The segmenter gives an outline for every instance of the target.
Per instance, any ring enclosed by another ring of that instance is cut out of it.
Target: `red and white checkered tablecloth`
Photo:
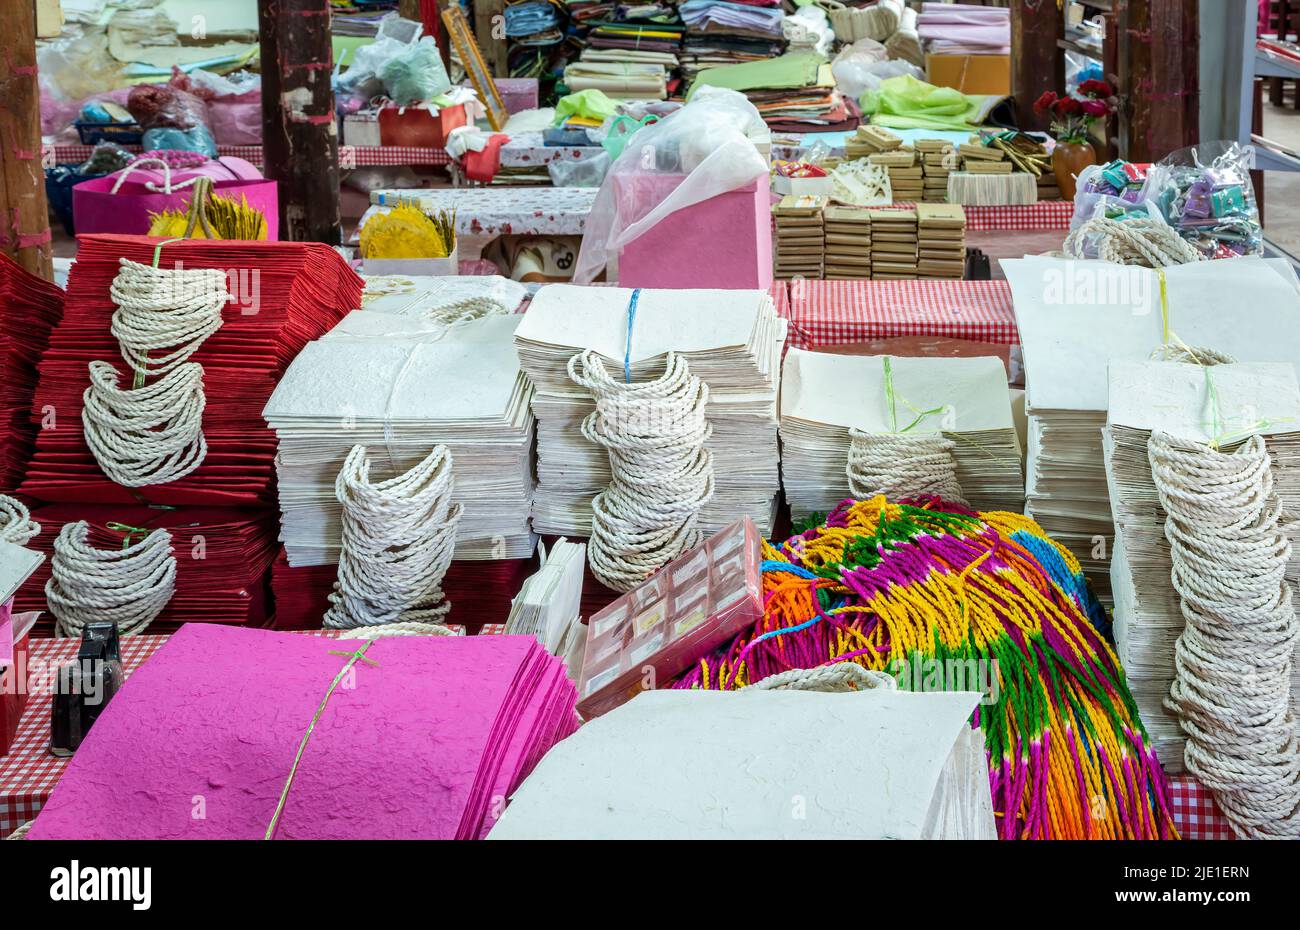
[[[967,205],[963,207],[968,231],[1064,231],[1068,230],[1074,207],[1072,201],[1057,200],[1053,201],[1039,201],[1033,204],[1021,205],[997,205],[985,206]],[[909,202],[899,202],[876,209],[893,209],[914,208],[917,204]]]
[[[1217,806],[1210,790],[1190,775],[1174,775],[1169,778],[1171,813],[1181,838],[1187,840],[1226,840],[1235,839],[1235,835],[1226,819]]]
[[[1010,288],[1006,281],[928,280],[800,280],[788,282],[788,302],[784,314],[791,324],[788,345],[805,349],[902,336],[933,336],[1009,345],[1019,343]]]
[[[34,817],[45,803],[70,759],[52,755],[48,750],[52,709],[50,686],[55,679],[52,670],[75,659],[80,640],[68,638],[40,638],[30,641],[27,673],[32,689],[16,733],[14,744],[8,754],[0,757],[0,840]],[[122,638],[121,646],[124,676],[127,677],[167,641],[168,635],[145,635]],[[498,635],[504,633],[503,624],[485,624],[477,635]],[[337,631],[306,631],[301,635],[338,636]]]
[[[353,146],[341,145],[339,149],[339,167],[344,170],[377,166],[446,165],[452,160],[444,149],[391,146]],[[49,167],[55,164],[77,164],[85,161],[93,150],[93,146],[72,144],[45,146],[42,153],[44,166]],[[260,168],[264,165],[263,151],[260,145],[222,145],[217,147],[218,155],[241,158]],[[130,151],[140,151],[140,146],[123,146]]]

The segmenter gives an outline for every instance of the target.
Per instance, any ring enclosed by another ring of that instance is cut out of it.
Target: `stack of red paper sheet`
[[[55,618],[46,610],[45,583],[50,577],[54,543],[64,525],[85,519],[90,525],[89,544],[98,549],[121,548],[129,531],[132,544],[159,527],[170,531],[176,564],[175,591],[165,609],[146,631],[151,634],[173,632],[186,622],[210,622],[264,627],[272,614],[267,583],[269,570],[278,550],[276,516],[274,511],[203,507],[173,509],[136,505],[51,504],[34,511],[32,517],[42,525],[42,532],[27,545],[48,557],[16,595],[15,609],[47,611],[38,623],[34,635],[53,635]]]
[[[442,584],[443,591],[452,605],[448,622],[465,626],[469,632],[476,632],[485,624],[504,624],[508,618],[512,600],[537,567],[536,558],[525,559],[487,560],[457,560],[452,562]],[[320,629],[337,574],[337,565],[290,567],[282,548],[272,567],[271,583],[276,605],[275,628],[283,630]]]
[[[122,257],[151,264],[159,241],[140,236],[82,236],[70,280],[63,321],[55,330],[41,364],[34,409],[52,408],[57,414],[57,429],[42,429],[21,491],[45,501],[147,502],[174,505],[256,506],[276,503],[273,485],[276,439],[260,415],[282,372],[306,343],[322,336],[360,302],[362,281],[333,248],[312,243],[191,240],[172,241],[162,247],[159,267],[216,268],[226,272],[232,300],[226,305],[221,326],[190,359],[203,365],[206,402],[202,423],[208,449],[202,465],[184,478],[167,484],[131,489],[116,485],[104,475],[85,442],[81,418],[82,396],[89,383],[88,364],[97,359],[115,364],[124,387],[131,383],[131,373],[109,328],[114,307],[109,291]]]
[[[29,273],[0,253],[0,493],[11,493],[18,485],[33,447],[39,416],[32,418],[32,401],[37,382],[37,364],[48,343],[51,331],[58,323],[63,311],[64,293],[57,286]]]

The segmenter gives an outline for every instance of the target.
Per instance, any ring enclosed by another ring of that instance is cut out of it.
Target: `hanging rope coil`
[[[849,431],[851,440],[846,471],[852,496],[857,499],[868,499],[884,494],[894,500],[933,495],[949,501],[966,505],[961,486],[956,476],[955,443],[940,433],[868,433],[853,429]]]
[[[1095,242],[1096,259],[1125,265],[1139,265],[1152,268],[1159,268],[1204,260],[1202,254],[1167,224],[1157,220],[1133,218],[1122,221],[1102,216],[1094,216],[1068,235],[1063,245],[1065,256],[1078,259],[1095,257],[1084,247],[1086,243]]]
[[[0,493],[0,540],[20,546],[24,546],[41,532],[41,525],[31,520],[30,513],[26,506],[16,499]]]
[[[110,363],[98,359],[89,364],[90,384],[85,393],[82,417],[87,444],[104,473],[120,486],[137,487],[170,483],[188,475],[203,463],[207,449],[201,426],[205,402],[202,365],[188,361],[220,326],[222,310],[229,300],[225,274],[217,269],[164,269],[122,259],[109,293],[117,306],[110,326],[124,360],[135,373],[133,385],[125,390],[118,387],[118,374]]]
[[[343,507],[341,552],[336,583],[324,621],[326,628],[343,629],[402,623],[436,624],[448,614],[451,607],[440,586],[452,559],[461,507],[451,503],[453,484],[453,459],[446,446],[438,445],[412,469],[385,481],[371,482],[367,449],[359,444],[352,449],[336,479],[336,496]]]
[[[114,482],[128,488],[168,483],[188,475],[201,465],[208,451],[201,424],[205,403],[202,365],[186,362],[174,368],[159,379],[135,389],[120,389],[118,372],[110,363],[99,360],[89,363],[90,385],[83,394],[82,420],[87,445],[105,474]]]
[[[700,510],[714,493],[713,456],[704,446],[713,431],[705,413],[709,395],[708,385],[690,373],[686,358],[669,352],[664,374],[653,381],[637,384],[619,382],[610,376],[600,355],[590,350],[571,357],[568,367],[569,378],[592,393],[597,407],[582,423],[582,436],[607,449],[613,477],[610,485],[592,500],[593,521],[588,553],[594,575],[609,588],[626,592],[703,538],[696,521]]]
[[[140,541],[120,549],[102,550],[93,547],[88,543],[89,524],[83,521],[64,525],[55,541],[50,576],[45,588],[47,605],[56,618],[59,635],[78,637],[89,622],[115,621],[122,636],[142,633],[167,605],[175,589],[176,562],[170,533],[163,528],[156,529]]]
[[[1300,834],[1300,750],[1290,709],[1293,652],[1300,637],[1300,629],[1285,573],[1292,546],[1280,526],[1281,505],[1273,490],[1273,477],[1264,439],[1256,433],[1230,454],[1156,431],[1148,442],[1148,454],[1161,503],[1168,514],[1164,533],[1171,546],[1173,584],[1179,595],[1185,627],[1175,646],[1175,681],[1165,702],[1187,734],[1185,765],[1207,786],[1239,835],[1250,838],[1294,838]]]

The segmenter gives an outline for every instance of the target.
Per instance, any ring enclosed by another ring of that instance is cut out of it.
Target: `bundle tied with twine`
[[[901,689],[982,690],[987,694],[970,723],[982,731],[988,752],[992,798],[1001,838],[1087,838],[1120,839],[1175,837],[1165,777],[1146,735],[1116,655],[1087,618],[1100,608],[1088,590],[1077,561],[1027,517],[1005,512],[978,512],[933,498],[891,503],[883,497],[844,502],[830,515],[775,547],[765,544],[762,571],[764,614],[755,626],[705,658],[672,687],[734,690],[800,669],[832,677],[837,666],[849,663],[896,678]]]
[[[892,426],[889,433],[872,433],[851,429],[846,473],[852,495],[860,499],[884,495],[895,498],[905,498],[930,495],[967,505],[956,473],[955,444],[941,432],[911,432],[928,417],[945,414],[946,406],[920,410],[898,396],[894,383],[891,357],[883,356],[883,388]],[[900,401],[916,415],[911,422],[900,428],[897,408]]]
[[[343,508],[341,551],[337,579],[323,623],[327,629],[385,630],[387,635],[438,635],[449,632],[441,623],[452,608],[440,587],[453,557],[461,506],[451,503],[453,487],[453,460],[446,446],[436,445],[423,460],[407,471],[384,481],[370,479],[371,462],[363,445],[352,448],[336,479],[336,495]]]
[[[627,342],[622,383],[611,377],[600,354],[591,350],[572,356],[567,367],[571,380],[590,391],[597,408],[581,423],[583,437],[608,450],[612,482],[592,500],[592,531],[587,552],[592,572],[604,585],[621,592],[629,591],[683,552],[699,544],[704,537],[698,525],[699,511],[714,494],[714,472],[711,452],[704,447],[713,430],[705,412],[709,396],[708,385],[691,373],[685,357],[668,352],[664,373],[650,382],[634,384],[631,378],[631,348],[639,288],[629,300]]]

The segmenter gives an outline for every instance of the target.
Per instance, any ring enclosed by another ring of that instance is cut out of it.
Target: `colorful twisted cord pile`
[[[992,793],[1001,838],[1175,838],[1164,775],[1152,750],[1115,654],[1088,618],[1105,614],[1085,586],[1077,561],[1028,518],[1005,512],[978,513],[932,498],[897,504],[879,498],[844,502],[823,523],[804,530],[775,548],[765,544],[763,570],[764,616],[756,626],[683,676],[674,686],[733,690],[782,671],[848,661],[897,674],[901,688],[952,688],[954,682],[934,669],[983,668],[991,674],[987,698],[973,716],[972,725],[982,729],[988,751]],[[984,688],[957,683],[964,691]]]

